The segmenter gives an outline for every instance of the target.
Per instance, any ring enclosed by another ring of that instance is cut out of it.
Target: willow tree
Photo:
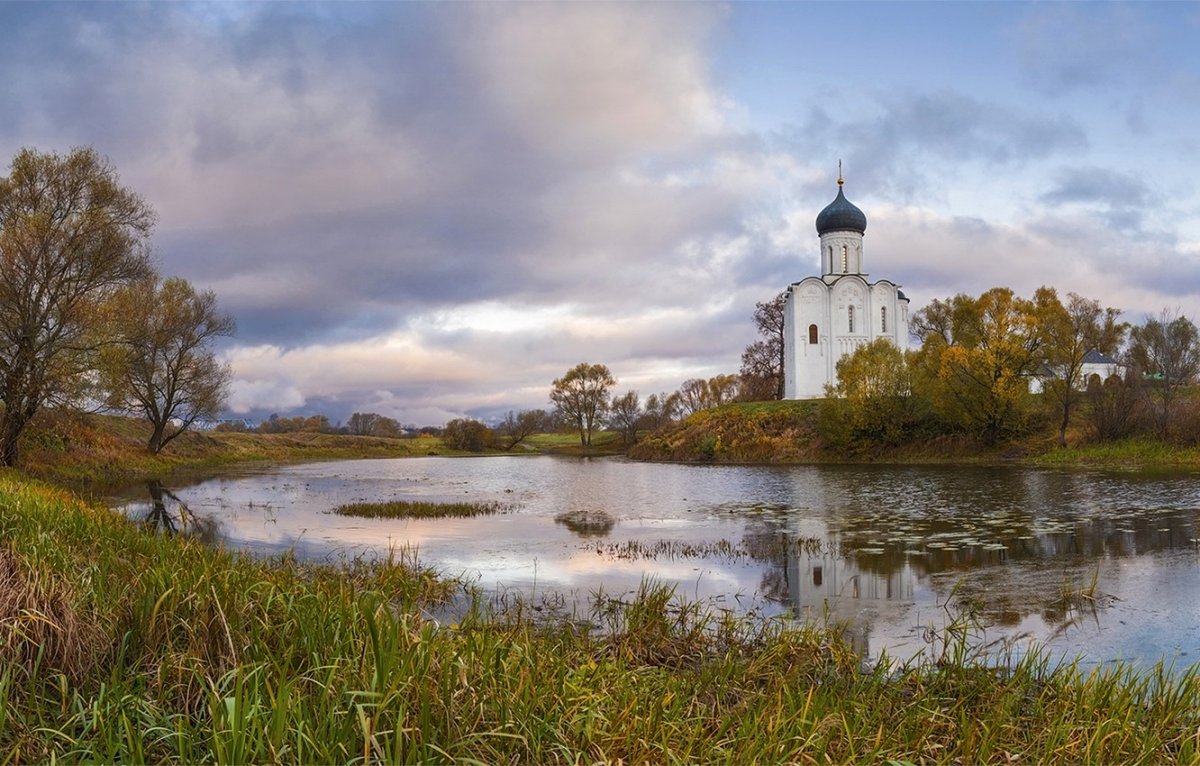
[[[593,431],[602,424],[604,416],[609,406],[608,391],[617,383],[608,368],[602,364],[580,363],[560,378],[553,381],[550,398],[563,419],[575,424],[579,432],[581,446],[590,446]]]
[[[14,465],[18,458],[18,439],[28,423],[48,401],[65,400],[81,390],[80,383],[94,365],[94,353],[109,340],[99,329],[102,308],[120,288],[149,275],[149,236],[155,219],[152,210],[141,197],[121,185],[114,167],[91,148],[79,148],[65,156],[23,148],[12,161],[8,176],[0,178],[0,402],[0,465]]]
[[[233,336],[235,320],[219,311],[215,294],[210,290],[197,292],[187,280],[172,277],[161,282],[153,277],[140,281],[122,291],[112,300],[113,327],[118,329],[121,342],[110,347],[103,369],[110,405],[140,414],[152,424],[147,448],[155,454],[199,420],[216,418],[225,404],[230,378],[230,370],[216,359],[212,344],[217,338]]]

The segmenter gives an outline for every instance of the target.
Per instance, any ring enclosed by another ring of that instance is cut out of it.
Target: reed
[[[344,504],[334,509],[334,513],[339,515],[370,518],[416,518],[469,517],[508,512],[514,509],[514,505],[497,502],[440,502],[418,501],[390,501],[386,502]]]
[[[336,566],[301,565],[288,557],[253,561],[183,539],[146,535],[114,513],[10,473],[0,472],[0,543],[7,578],[22,585],[0,615],[0,750],[6,762],[217,763],[823,763],[1196,762],[1200,751],[1197,673],[1160,666],[1142,674],[1122,665],[1086,670],[1076,663],[1056,664],[1035,652],[1009,664],[986,663],[952,647],[933,660],[864,668],[833,627],[798,627],[707,611],[650,582],[625,603],[598,597],[590,622],[544,622],[494,613],[467,586],[440,577],[403,556]]]

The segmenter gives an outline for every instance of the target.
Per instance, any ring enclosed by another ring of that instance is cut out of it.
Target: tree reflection
[[[219,522],[211,516],[199,517],[192,513],[185,503],[158,480],[151,480],[146,483],[150,498],[150,507],[141,524],[149,530],[171,536],[179,535],[198,539],[206,544],[214,544],[219,536]]]

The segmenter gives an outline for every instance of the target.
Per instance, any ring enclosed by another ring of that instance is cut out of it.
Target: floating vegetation
[[[338,515],[368,518],[419,518],[470,517],[511,512],[516,506],[495,501],[479,502],[451,502],[441,503],[425,501],[389,501],[370,503],[355,503],[338,506],[333,512]]]
[[[583,537],[601,537],[607,535],[615,525],[615,520],[608,512],[601,510],[577,510],[559,514],[554,519],[556,523],[564,525],[571,531]]]
[[[681,559],[721,559],[729,561],[781,561],[790,553],[797,554],[818,555],[835,552],[830,544],[818,537],[790,538],[781,536],[772,540],[751,539],[736,543],[725,539],[697,542],[670,540],[647,541],[633,540],[616,543],[597,543],[592,549],[598,554],[621,560],[658,559],[672,560]]]

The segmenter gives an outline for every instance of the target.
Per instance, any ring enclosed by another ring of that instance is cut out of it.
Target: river
[[[154,503],[145,484],[123,490],[110,501],[131,516],[158,526],[181,527],[223,545],[267,556],[288,552],[307,560],[340,561],[403,549],[447,575],[464,576],[495,594],[518,594],[533,603],[586,615],[596,592],[624,598],[647,577],[675,586],[680,597],[701,600],[718,610],[841,623],[865,657],[936,654],[947,626],[973,616],[972,645],[1022,652],[1034,640],[1058,657],[1081,656],[1088,665],[1120,660],[1143,666],[1161,659],[1184,667],[1200,660],[1200,483],[1197,476],[996,467],[888,466],[692,466],[544,456],[540,457],[426,458],[324,462],[222,476],[185,486],[167,486]],[[381,520],[336,516],[330,511],[342,503],[398,499],[500,501],[507,512],[465,519]]]

